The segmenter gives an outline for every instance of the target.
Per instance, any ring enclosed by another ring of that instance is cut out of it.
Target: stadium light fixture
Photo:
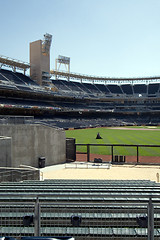
[[[45,34],[44,35],[44,40],[42,42],[42,53],[47,54],[51,53],[50,52],[50,50],[52,39],[52,35],[47,33]]]
[[[68,57],[59,55],[57,59],[55,61],[55,68],[56,72],[59,71],[59,70],[61,66],[62,63],[64,65],[67,72],[68,73],[70,73],[70,58]],[[69,81],[69,77],[68,75],[68,79]],[[56,77],[57,79],[57,76]]]

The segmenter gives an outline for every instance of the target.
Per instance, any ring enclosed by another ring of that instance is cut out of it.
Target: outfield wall
[[[65,132],[59,129],[55,129],[48,126],[41,125],[37,124],[29,125],[31,124],[20,124],[16,125],[12,124],[8,124],[6,125],[0,125],[0,135],[4,135],[12,138],[12,148],[11,152],[12,160],[9,167],[18,167],[21,165],[27,165],[35,167],[39,167],[39,157],[45,157],[45,165],[47,166],[66,162],[66,143]]]

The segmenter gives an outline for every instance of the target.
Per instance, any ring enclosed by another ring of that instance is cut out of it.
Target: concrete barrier
[[[46,160],[44,165],[48,166],[60,163],[64,163],[66,160],[66,144],[65,131],[47,126],[42,125],[38,124],[17,124],[19,125],[11,124],[3,125],[0,125],[0,135],[6,136],[11,138],[12,145],[11,148],[11,162],[6,164],[7,166],[14,167],[18,167],[21,165],[27,165],[35,167],[38,167],[39,161],[38,163],[39,158],[43,156]]]
[[[17,182],[27,180],[40,180],[40,171],[37,169],[30,169],[14,168],[0,168],[0,182]]]

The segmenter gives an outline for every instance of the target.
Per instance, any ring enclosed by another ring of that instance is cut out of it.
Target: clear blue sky
[[[0,33],[0,55],[4,55],[10,57],[29,62],[29,43],[36,40],[43,39],[44,33],[49,33],[53,35],[51,50],[51,69],[55,68],[55,59],[59,55],[67,56],[71,58],[71,72],[100,76],[117,77],[160,76],[160,0],[0,0],[0,20],[1,24]]]

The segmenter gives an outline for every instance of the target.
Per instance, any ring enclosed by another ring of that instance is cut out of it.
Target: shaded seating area
[[[15,75],[16,74],[12,72],[7,70],[1,69],[0,72],[3,77],[7,80],[14,82],[16,84],[24,84],[24,82],[19,78]]]
[[[148,94],[154,94],[158,93],[159,89],[159,85],[160,87],[159,83],[152,83],[154,84],[149,84],[148,87]]]
[[[107,87],[110,91],[112,94],[123,94],[123,93],[119,85],[109,84],[111,85],[107,85]]]
[[[121,85],[122,90],[125,94],[129,95],[133,95],[133,89],[131,84],[125,84]]]
[[[109,94],[110,92],[106,85],[102,84],[96,84],[96,86],[100,91],[101,92],[105,94]]]
[[[84,83],[79,83],[81,82],[77,83],[79,82],[75,82],[76,86],[78,86],[82,91],[83,92],[87,94],[88,93],[92,93],[91,89],[89,89],[87,85]]]
[[[71,89],[69,87],[68,85],[67,87],[68,83],[67,81],[59,80],[54,80],[52,81],[54,85],[55,85],[57,89],[64,91],[71,91]]]
[[[134,85],[133,86],[133,90],[135,94],[147,94],[147,85],[143,84],[136,84]]]
[[[38,92],[40,91],[45,93],[45,90],[40,87],[42,86],[40,86],[29,77],[21,73],[17,72],[13,72],[8,70],[2,69],[0,69],[0,88],[12,89],[29,92],[37,91]]]
[[[100,94],[100,92],[96,85],[94,84],[89,83],[85,83],[84,86],[90,90],[88,91],[92,91],[91,92],[96,94]]]
[[[148,95],[155,94],[159,92],[159,83],[149,83],[148,85],[146,84],[129,84],[131,83],[125,84],[106,84],[108,83],[100,84],[92,83],[72,81],[60,80],[61,79],[57,80],[52,80],[53,84],[61,91],[75,91],[83,93],[96,95],[96,94],[100,96],[101,95],[116,95],[114,94],[121,95],[133,95],[134,97],[134,94],[144,94]]]
[[[57,110],[55,109],[60,109],[60,107],[58,107],[52,103],[47,102],[43,101],[31,100],[23,99],[25,100],[18,99],[14,99],[4,98],[0,97],[0,106],[1,108],[5,107],[16,108],[31,108],[48,109],[52,109],[50,108]]]
[[[130,96],[136,97],[137,94],[147,95],[145,96],[153,97],[157,94],[160,94],[159,89],[160,85],[159,83],[139,84],[132,84],[130,83],[126,84],[120,83],[122,84],[109,84],[104,82],[99,84],[95,82],[80,82],[73,80],[71,81],[59,79],[58,80],[50,79],[55,86],[58,91],[54,92],[52,91],[48,92],[29,77],[19,72],[14,72],[4,69],[0,69],[0,88],[7,89],[12,89],[29,92],[46,93],[53,95],[59,95],[71,97],[78,97],[82,98],[85,97],[90,98],[94,98],[121,97],[125,97]]]
[[[40,86],[38,84],[29,77],[21,73],[17,72],[14,74],[24,82],[29,85],[38,86]]]

